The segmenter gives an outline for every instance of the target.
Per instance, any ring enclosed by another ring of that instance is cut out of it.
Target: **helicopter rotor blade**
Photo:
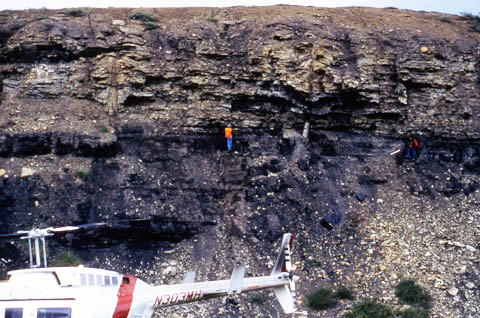
[[[53,233],[62,232],[75,231],[80,229],[79,227],[75,226],[63,226],[65,227],[53,228],[48,228],[49,232],[55,232]]]
[[[0,239],[4,239],[17,238],[27,235],[37,236],[48,235],[47,233],[58,233],[76,231],[81,229],[85,229],[104,226],[107,224],[102,222],[100,223],[92,223],[72,226],[68,226],[56,227],[57,228],[50,227],[43,229],[33,229],[28,231],[24,230],[21,230],[14,233],[8,233],[0,234]]]
[[[55,233],[64,232],[77,231],[75,230],[86,229],[96,227],[98,227],[106,225],[107,224],[102,222],[100,223],[93,223],[80,225],[70,226],[66,226],[54,228],[48,228],[48,231],[51,232]]]
[[[24,234],[16,233],[7,233],[5,234],[0,234],[0,239],[7,239],[14,238],[18,238]]]

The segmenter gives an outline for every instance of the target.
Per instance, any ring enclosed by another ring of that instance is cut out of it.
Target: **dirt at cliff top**
[[[287,24],[298,19],[306,20],[315,23],[324,23],[348,29],[354,29],[360,32],[375,33],[379,31],[415,33],[420,36],[426,34],[443,38],[449,42],[465,36],[463,32],[469,28],[469,22],[456,15],[451,15],[433,12],[429,13],[421,11],[399,10],[395,8],[380,9],[360,7],[330,8],[278,5],[277,6],[259,7],[198,8],[111,8],[107,9],[91,8],[78,9],[86,14],[84,18],[88,17],[89,22],[100,22],[109,18],[129,21],[131,16],[137,12],[151,14],[159,23],[178,22],[200,22],[205,21],[217,24],[227,24],[242,23],[248,21],[254,21],[260,24],[283,23]],[[53,15],[67,16],[73,9],[57,10],[7,11],[0,12],[0,23],[13,15],[18,19],[44,19]],[[454,21],[455,27],[450,26]],[[475,33],[470,34],[473,38]],[[177,24],[180,28],[182,24]]]

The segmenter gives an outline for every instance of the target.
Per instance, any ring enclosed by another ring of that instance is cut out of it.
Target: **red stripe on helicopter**
[[[283,261],[282,272],[288,272],[287,268],[286,267],[286,263],[287,261],[291,262],[291,252],[292,254],[294,236],[292,233],[290,236],[290,239],[288,243],[284,245],[284,259]],[[289,249],[287,249],[287,244],[288,244]],[[286,252],[289,251],[289,253]]]
[[[133,298],[133,293],[136,283],[137,278],[132,275],[124,275],[119,290],[117,294],[118,298],[117,304],[114,312],[112,318],[127,318],[130,310]]]

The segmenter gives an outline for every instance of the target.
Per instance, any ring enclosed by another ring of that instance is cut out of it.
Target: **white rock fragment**
[[[163,271],[163,275],[165,275],[167,277],[175,276],[177,272],[176,267],[170,266],[166,267]]]
[[[473,252],[477,251],[476,250],[476,248],[472,247],[474,246],[466,245],[465,247],[468,251]]]
[[[112,24],[114,25],[118,25],[123,26],[125,25],[125,21],[123,20],[112,20]]]
[[[32,168],[23,167],[21,170],[21,175],[19,175],[23,178],[31,176],[35,173],[35,170],[31,169]]]
[[[475,284],[471,283],[473,282],[468,282],[466,285],[466,287],[470,289],[474,289],[475,288]]]
[[[448,291],[448,294],[452,296],[456,296],[457,295],[459,290],[455,287],[451,287]]]
[[[455,241],[453,241],[453,245],[457,247],[464,248],[465,246],[465,244]]]

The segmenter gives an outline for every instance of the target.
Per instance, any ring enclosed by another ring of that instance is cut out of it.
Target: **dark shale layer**
[[[13,11],[0,11],[0,221],[2,234],[37,227],[104,222],[110,225],[50,239],[50,255],[71,250],[88,264],[137,275],[150,283],[180,283],[184,270],[197,270],[199,279],[227,279],[235,264],[246,263],[248,275],[269,273],[281,234],[288,231],[297,234],[295,257],[298,266],[300,299],[315,286],[351,285],[355,291],[396,305],[385,293],[398,281],[393,275],[415,277],[438,299],[433,317],[479,317],[479,247],[480,125],[480,33],[472,31],[470,22],[458,16],[390,9],[352,8],[330,9],[290,6],[259,7],[156,9],[100,9]],[[447,232],[422,231],[438,254],[456,242],[472,248],[453,259],[464,259],[465,272],[456,276],[456,268],[422,267],[423,262],[387,262],[389,239],[369,231],[380,215],[388,228],[390,216],[407,219],[415,230],[419,225],[402,213],[428,213],[439,217],[435,222],[455,222]],[[258,306],[244,296],[238,302],[221,300],[173,308],[161,313],[170,317],[282,317],[281,311],[271,297]],[[26,266],[27,256],[22,243],[0,241],[0,269],[4,278],[7,270]],[[416,162],[404,161],[403,154],[390,155],[395,149],[402,149],[407,135],[414,135],[420,142],[419,157]],[[227,152],[222,130],[230,122],[234,130],[233,152]],[[345,302],[323,315],[340,317],[353,303]],[[428,278],[438,271],[443,283]],[[460,296],[450,293],[452,286],[460,287]],[[469,282],[477,287],[462,289]]]

